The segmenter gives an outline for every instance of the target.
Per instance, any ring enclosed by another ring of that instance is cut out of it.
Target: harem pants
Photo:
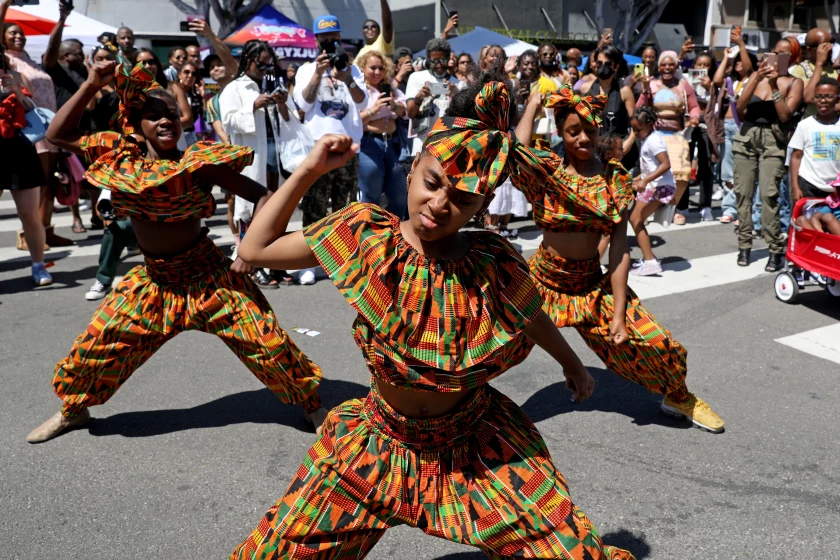
[[[127,379],[166,342],[182,331],[198,330],[219,336],[253,374],[285,403],[302,403],[306,411],[315,411],[320,405],[317,389],[321,378],[321,369],[306,357],[280,327],[272,309],[260,290],[249,277],[230,271],[230,260],[205,236],[199,244],[182,255],[166,260],[147,259],[145,264],[132,269],[97,309],[87,329],[76,340],[68,356],[57,364],[52,385],[56,393],[63,402],[63,414],[70,418],[86,408],[106,402]]]
[[[609,328],[615,312],[609,278],[601,272],[599,260],[573,261],[552,254],[541,246],[529,261],[532,276],[544,299],[543,310],[558,327],[574,327],[583,338],[588,347],[594,351],[610,370],[627,379],[643,386],[653,392],[664,394],[676,402],[684,402],[689,396],[685,381],[687,373],[685,348],[671,336],[642,305],[635,293],[628,288],[625,324],[630,339],[619,347],[611,341]],[[525,343],[533,344],[526,338]]]
[[[566,481],[556,469],[537,429],[516,404],[486,384],[478,389],[451,415],[432,419],[409,419],[396,412],[373,387],[366,400],[351,400],[332,410],[325,422],[320,440],[312,447],[284,497],[271,508],[252,533],[232,554],[231,559],[360,559],[366,556],[388,528],[407,524],[433,536],[479,548],[492,558],[543,558],[585,560],[633,560],[629,552],[604,546],[585,514],[572,503]]]

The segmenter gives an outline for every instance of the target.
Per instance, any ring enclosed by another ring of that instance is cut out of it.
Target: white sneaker
[[[723,188],[719,188],[719,189],[715,191],[711,197],[713,201],[719,201],[723,199],[725,195],[725,192]]]
[[[712,214],[711,208],[707,207],[701,209],[701,221],[714,221]]]
[[[311,268],[300,271],[299,278],[299,284],[304,285],[312,285],[316,283],[315,276],[315,269]]]
[[[647,276],[657,274],[662,272],[662,268],[660,262],[657,260],[650,261],[644,260],[640,266],[631,269],[630,273],[637,276]]]
[[[106,286],[97,279],[85,295],[85,299],[89,301],[93,301],[98,300],[103,298],[107,295],[111,288],[110,286]]]
[[[128,258],[141,254],[141,251],[136,247],[131,248],[126,246],[124,256],[123,258]]]

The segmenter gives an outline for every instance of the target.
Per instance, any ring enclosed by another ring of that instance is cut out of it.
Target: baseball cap
[[[338,18],[332,15],[323,15],[315,19],[313,23],[313,33],[317,35],[317,34],[333,32],[341,32],[341,30]]]

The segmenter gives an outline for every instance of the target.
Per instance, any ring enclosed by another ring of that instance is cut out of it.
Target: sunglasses
[[[430,64],[433,65],[447,65],[450,59],[446,58],[440,58],[438,59],[428,59]]]
[[[199,73],[195,72],[185,70],[181,72],[183,73],[182,74],[186,76],[198,76],[198,74]]]
[[[363,30],[374,29],[372,30],[378,29],[378,26],[376,25],[364,25],[363,28]]]
[[[255,62],[256,68],[261,71],[269,71],[269,70],[273,71],[275,67],[273,63],[268,64],[260,62]]]

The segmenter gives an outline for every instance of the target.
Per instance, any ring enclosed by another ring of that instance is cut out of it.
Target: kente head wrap
[[[114,87],[119,100],[118,110],[112,119],[111,124],[113,129],[126,135],[134,133],[134,128],[128,120],[131,113],[143,107],[147,100],[149,91],[163,88],[155,81],[154,77],[140,62],[132,68],[123,63],[117,67]]]
[[[594,125],[600,125],[602,121],[602,113],[606,106],[607,101],[607,97],[603,95],[593,96],[582,96],[575,92],[572,87],[568,85],[564,85],[558,90],[547,97],[545,103],[545,108],[560,109],[569,109],[575,112],[583,119]]]
[[[456,189],[476,194],[487,196],[510,175],[515,184],[519,168],[530,166],[539,167],[543,163],[528,148],[520,143],[510,131],[510,116],[511,98],[507,85],[502,82],[487,82],[475,98],[478,119],[459,117],[440,117],[428,134],[425,144],[425,150],[439,161]]]

